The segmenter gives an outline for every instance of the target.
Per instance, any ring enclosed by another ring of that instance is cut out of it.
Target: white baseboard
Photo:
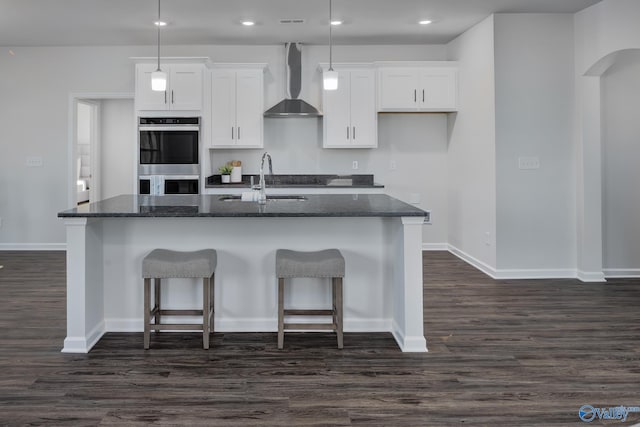
[[[455,255],[459,258],[496,280],[513,280],[536,279],[558,279],[563,278],[578,279],[584,282],[606,282],[604,272],[583,272],[576,269],[497,269],[477,259],[452,245],[448,245],[448,251]],[[630,274],[624,277],[640,277],[640,269],[638,270],[624,270],[621,274]],[[610,277],[622,277],[624,276],[607,276]]]
[[[604,276],[607,278],[640,278],[640,269],[603,269]]]
[[[66,337],[64,341],[64,346],[61,352],[66,353],[88,353],[91,349],[105,333],[105,322],[101,322],[85,337]]]
[[[577,271],[573,269],[497,269],[495,272],[495,279],[505,280],[512,279],[510,280],[527,279],[540,279],[577,278]]]
[[[423,251],[448,251],[450,246],[446,243],[423,243],[422,248]]]
[[[0,251],[66,251],[66,243],[0,243]]]
[[[469,264],[473,266],[487,275],[494,279],[497,279],[497,272],[494,268],[470,255],[452,245],[448,244],[448,251]]]
[[[237,319],[224,319],[214,318],[214,329],[218,332],[277,332],[277,318]],[[354,319],[344,318],[344,332],[391,332],[391,319]],[[124,319],[112,318],[105,319],[104,323],[106,332],[143,332],[144,328],[144,322],[142,317],[138,318],[128,318]],[[201,321],[201,317],[191,316],[186,316],[179,318],[167,318],[165,323],[192,323],[196,324]],[[295,320],[299,323],[309,323],[318,322],[317,318],[308,317],[310,318],[300,317]]]
[[[577,275],[576,277],[583,282],[587,282],[588,283],[593,282],[598,283],[602,282],[606,282],[605,276],[603,272],[591,272],[577,271]]]

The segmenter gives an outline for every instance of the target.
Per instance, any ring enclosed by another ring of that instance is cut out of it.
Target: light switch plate
[[[540,167],[540,162],[539,157],[535,156],[531,156],[533,157],[519,157],[518,160],[518,165],[520,170],[528,170],[539,169]]]
[[[25,165],[28,167],[42,167],[43,165],[43,160],[41,156],[28,156],[25,161]]]

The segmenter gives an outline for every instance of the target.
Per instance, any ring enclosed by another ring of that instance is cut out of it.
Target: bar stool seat
[[[278,348],[282,350],[284,343],[284,330],[303,329],[313,329],[330,330],[336,332],[338,344],[338,348],[343,349],[343,304],[342,295],[343,279],[345,275],[345,261],[339,249],[331,249],[309,252],[305,252],[282,249],[278,249],[276,253],[276,275],[278,279]],[[328,310],[301,310],[285,309],[284,304],[284,291],[285,281],[289,278],[332,278],[332,308]],[[285,316],[332,316],[332,323],[285,323]]]
[[[163,249],[156,249],[144,257],[142,264],[142,274],[144,281],[144,348],[148,350],[150,341],[150,330],[176,330],[195,329],[203,331],[203,349],[209,349],[209,335],[213,332],[215,271],[217,264],[217,252],[212,249],[207,249],[189,252],[182,252]],[[161,308],[161,281],[165,278],[203,278],[203,304],[201,310],[165,310]],[[202,324],[162,323],[162,316],[185,316],[187,315],[197,315],[202,316]],[[150,307],[151,303],[150,299],[151,293],[150,287],[151,279],[154,279],[154,308]]]

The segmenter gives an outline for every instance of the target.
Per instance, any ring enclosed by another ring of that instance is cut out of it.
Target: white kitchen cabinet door
[[[419,87],[421,88],[420,99],[421,103],[420,108],[425,111],[455,111],[457,107],[457,70],[453,68],[430,68],[421,70]]]
[[[436,66],[426,67],[384,67],[379,70],[378,112],[449,112],[457,110],[457,94],[458,90],[457,77],[457,67]]]
[[[264,83],[263,82],[263,67],[253,67],[245,69],[223,68],[212,70],[211,88],[212,92],[211,148],[263,148],[263,143]]]
[[[239,147],[246,148],[263,148],[263,130],[264,96],[263,69],[249,69],[236,71],[236,93],[235,97],[236,111],[236,142]]]
[[[350,102],[350,71],[338,71],[338,90],[323,90],[323,124],[324,148],[336,148],[349,147],[351,139]]]
[[[157,64],[136,64],[136,71],[135,94],[135,100],[136,110],[147,110],[160,111],[169,109],[169,105],[167,102],[167,91],[153,91],[151,87],[151,75],[157,68]],[[163,71],[167,72],[168,80],[169,80],[169,73],[167,71],[166,67],[162,67]],[[169,81],[167,81],[167,88],[169,88]]]
[[[201,111],[203,102],[203,64],[167,64],[161,65],[161,69],[167,73],[167,89],[162,92],[151,90],[151,75],[157,68],[157,64],[136,64],[136,85],[135,98],[136,110],[155,111],[173,110],[178,111],[182,110]]]
[[[414,68],[382,68],[379,73],[378,111],[417,111],[419,107],[418,100],[418,70]]]
[[[213,148],[234,146],[236,139],[236,128],[235,113],[236,109],[235,82],[235,71],[224,69],[212,69],[211,92],[211,145]]]
[[[373,69],[366,69],[342,70],[338,69],[338,89],[333,91],[323,91],[323,112],[324,148],[373,148],[377,146],[377,117],[375,103],[375,73]]]
[[[357,70],[351,72],[350,81],[350,96],[351,138],[351,142],[354,147],[369,148],[373,148],[377,147],[377,125],[375,71],[367,69],[365,70]]]
[[[172,64],[170,68],[170,96],[169,109],[174,110],[201,110],[203,102],[203,65],[199,64]]]

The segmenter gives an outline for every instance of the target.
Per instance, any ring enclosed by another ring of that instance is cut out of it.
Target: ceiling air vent
[[[280,19],[279,22],[281,24],[304,24],[305,22],[305,20],[301,18],[297,19],[290,18],[288,19]]]

